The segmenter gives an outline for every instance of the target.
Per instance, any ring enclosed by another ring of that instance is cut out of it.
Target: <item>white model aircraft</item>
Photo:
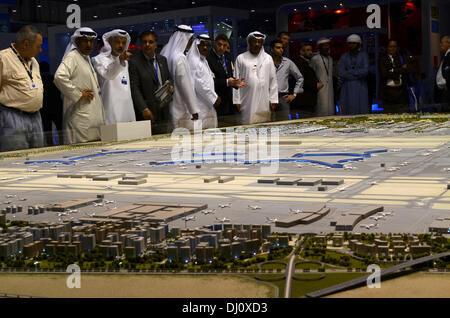
[[[63,216],[67,216],[70,214],[67,212],[59,212],[61,213],[57,213],[58,218],[59,217]]]
[[[94,201],[93,205],[94,203],[94,207],[102,207],[103,205],[103,203],[95,203]]]
[[[192,217],[183,217],[182,219],[185,221],[195,221],[196,219],[196,217],[194,216],[190,216]]]
[[[73,213],[77,213],[79,211],[76,209],[70,209],[66,212],[69,214]]]
[[[384,217],[388,216],[392,216],[394,214],[391,212],[380,212],[380,214]]]
[[[377,227],[378,225],[378,223],[374,224],[370,224],[360,225],[362,227],[366,227],[364,228],[369,229],[373,227]]]
[[[8,198],[13,198],[15,195],[6,194],[5,197]]]
[[[104,203],[107,204],[111,204],[116,202],[113,200],[105,200]]]
[[[278,221],[278,218],[272,218],[266,217],[267,222],[270,223],[274,223]]]
[[[302,213],[303,211],[299,209],[293,209],[291,208],[289,209],[291,213],[296,214]]]
[[[217,210],[215,209],[207,209],[200,212],[204,214],[206,215],[209,214],[215,214],[213,213]]]
[[[256,205],[248,205],[248,209],[249,208],[253,210],[257,210],[262,208],[261,207]]]
[[[19,201],[26,201],[28,199],[26,198],[20,198]]]
[[[379,221],[377,220],[381,219],[385,217],[382,215],[374,215],[376,216],[372,216],[368,218],[373,219],[376,221]]]
[[[232,220],[225,218],[226,217],[220,218],[216,217],[216,220],[223,223],[225,222],[229,222]]]
[[[226,203],[228,204],[219,204],[219,206],[220,208],[224,208],[231,207],[231,203]]]

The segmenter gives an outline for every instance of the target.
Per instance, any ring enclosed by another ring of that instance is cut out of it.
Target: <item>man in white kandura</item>
[[[75,31],[71,38],[71,41],[67,47],[64,57],[55,74],[54,83],[64,96],[63,124],[64,134],[64,142],[68,144],[81,143],[98,140],[100,139],[100,126],[104,124],[104,114],[102,101],[99,92],[99,86],[97,76],[92,64],[89,56],[92,52],[94,48],[94,43],[97,35],[91,28],[83,27]]]
[[[324,84],[323,88],[319,90],[315,115],[318,116],[329,116],[335,114],[335,107],[333,89],[333,60],[330,54],[330,39],[326,38],[321,38],[317,43],[319,50],[319,54],[315,55],[311,60],[311,66],[314,70],[319,81]]]
[[[104,46],[99,54],[92,59],[92,63],[99,76],[101,91],[101,95],[104,107],[105,117],[106,124],[113,124],[121,122],[131,122],[136,120],[131,93],[128,66],[128,60],[131,55],[128,51],[128,47],[130,43],[131,39],[127,32],[119,29],[103,34],[103,40]]]
[[[184,52],[189,50],[193,41],[193,31],[191,27],[184,25],[179,25],[176,30],[162,50],[160,54],[167,58],[169,71],[174,82],[174,90],[173,99],[169,106],[171,114],[171,122],[172,128],[185,128],[190,130],[194,130],[194,124],[198,119],[199,109],[196,98],[189,64]]]
[[[252,124],[270,121],[271,115],[271,111],[275,111],[278,103],[278,89],[276,71],[272,57],[268,54],[264,52],[263,45],[266,37],[261,32],[256,31],[249,34],[247,38],[248,48],[247,52],[239,55],[236,60],[235,67],[235,78],[243,78],[248,85],[237,90],[233,90],[233,101],[241,115],[241,124]]]
[[[194,42],[188,53],[187,58],[189,63],[198,105],[199,107],[199,120],[202,124],[202,129],[217,128],[218,124],[217,115],[215,108],[219,106],[221,102],[220,98],[215,92],[213,75],[206,58],[209,52],[211,45],[211,40],[209,36],[205,34],[201,34]]]

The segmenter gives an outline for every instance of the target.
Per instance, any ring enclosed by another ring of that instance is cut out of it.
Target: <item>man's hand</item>
[[[88,89],[89,90],[83,90],[81,91],[82,95],[80,99],[80,100],[84,100],[88,102],[91,102],[94,97],[94,95],[92,90]]]
[[[244,82],[244,78],[235,79],[235,78],[230,77],[227,81],[228,81],[228,86],[237,88],[246,87],[247,85],[248,84]]]
[[[192,114],[192,116],[191,120],[195,121],[198,120],[199,116],[198,117],[198,113],[194,113],[196,114]]]
[[[125,63],[124,62],[129,60],[129,58],[133,55],[130,52],[126,51],[124,51],[120,56],[119,54],[119,59],[121,64]]]
[[[241,104],[235,104],[236,108],[239,113],[241,112]]]
[[[215,108],[217,108],[221,103],[221,99],[219,95],[214,105],[212,106]]]
[[[170,95],[171,93],[171,96],[174,92],[174,87],[172,86],[170,86],[169,91],[168,91]]]
[[[270,107],[272,112],[275,112],[276,109],[278,104],[272,103],[271,102]]]
[[[317,89],[319,90],[323,88],[324,86],[324,84],[320,82],[318,82],[317,85]]]
[[[287,94],[289,95],[284,95],[283,97],[287,103],[290,103],[297,97],[292,94]]]
[[[145,120],[150,120],[153,124],[154,120],[154,117],[150,109],[148,108],[146,108],[142,113],[142,115]]]

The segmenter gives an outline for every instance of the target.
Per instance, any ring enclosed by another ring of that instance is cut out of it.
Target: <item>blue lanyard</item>
[[[33,63],[31,63],[30,70],[27,67],[25,62],[18,52],[15,49],[11,44],[10,47],[16,55],[20,61],[23,65],[26,71],[32,82],[33,82],[33,78],[32,71]]]
[[[159,72],[158,68],[159,70],[158,61],[156,60],[156,56],[155,59],[155,64],[154,62],[155,73],[155,78],[157,83],[159,83],[159,78],[158,74]]]

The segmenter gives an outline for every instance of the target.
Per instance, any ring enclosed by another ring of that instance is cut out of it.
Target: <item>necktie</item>
[[[224,55],[223,54],[222,59],[223,67],[226,73],[228,74],[227,66],[226,63],[226,59]]]

